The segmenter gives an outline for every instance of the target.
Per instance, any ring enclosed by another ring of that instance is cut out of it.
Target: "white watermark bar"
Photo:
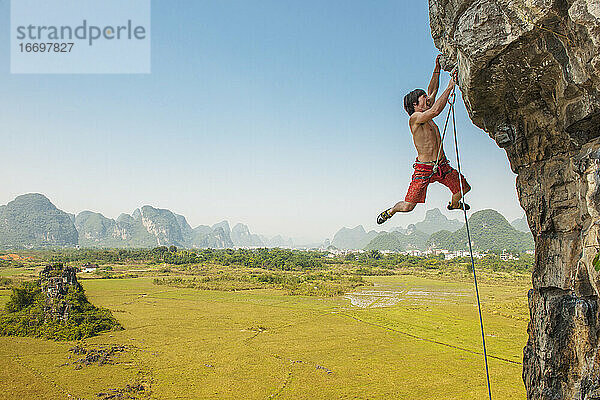
[[[151,73],[151,19],[150,0],[11,0],[11,73],[18,74],[38,73],[61,74]]]

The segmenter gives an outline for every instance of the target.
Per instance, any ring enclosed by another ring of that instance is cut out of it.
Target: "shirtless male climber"
[[[413,138],[414,145],[417,151],[417,160],[413,166],[414,172],[405,200],[397,203],[393,207],[382,212],[377,219],[377,224],[382,224],[398,212],[410,212],[415,208],[416,204],[425,202],[427,188],[430,182],[439,182],[448,187],[452,193],[452,197],[447,207],[449,210],[458,209],[470,209],[468,205],[460,201],[462,196],[460,188],[459,173],[450,166],[443,149],[443,145],[439,130],[433,119],[443,111],[451,94],[453,95],[457,73],[453,72],[447,88],[436,102],[435,100],[439,85],[439,75],[441,69],[438,56],[436,60],[434,72],[429,84],[427,93],[421,89],[416,89],[404,96],[404,107],[410,116],[409,125]],[[460,175],[463,191],[465,194],[471,189],[464,176]],[[437,168],[434,167],[438,159]]]

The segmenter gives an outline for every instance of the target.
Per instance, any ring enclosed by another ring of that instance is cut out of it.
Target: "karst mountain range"
[[[108,218],[97,212],[83,211],[76,215],[67,213],[57,208],[46,196],[36,193],[20,195],[7,204],[0,206],[0,250],[54,247],[139,248],[173,245],[182,248],[286,247],[291,248],[307,248],[296,244],[289,238],[279,235],[272,237],[251,233],[249,226],[239,223],[231,227],[227,220],[213,225],[202,225],[192,228],[184,217],[169,210],[146,205],[135,210],[130,214],[121,214],[116,220]],[[392,228],[390,232],[384,231],[367,231],[360,225],[354,228],[341,228],[331,240],[327,239],[321,243],[313,244],[307,247],[325,248],[379,250],[401,251],[408,249],[424,249],[433,246],[450,250],[462,248],[466,239],[464,223],[446,218],[437,208],[427,211],[424,221],[405,227]],[[525,218],[517,219],[511,224],[500,214],[493,210],[483,210],[475,213],[469,218],[475,245],[482,250],[496,250],[500,248],[521,251],[533,249],[533,241]]]

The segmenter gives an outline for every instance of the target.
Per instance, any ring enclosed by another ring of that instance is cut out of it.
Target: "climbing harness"
[[[472,245],[466,209],[465,207],[461,207],[463,210],[466,230],[468,238],[470,257],[474,280],[479,315],[484,357],[488,390],[489,400],[492,400],[491,389],[487,357],[484,329],[482,317],[481,307],[473,255]],[[459,154],[459,148],[456,129],[455,118],[455,112],[454,105],[456,98],[454,91],[452,93],[452,100],[449,102],[450,106],[444,129],[444,136],[446,132],[446,126],[451,112],[452,114],[452,121],[454,137],[455,150],[456,154],[459,178],[461,175],[461,168]],[[459,179],[459,183],[460,187],[462,204],[464,204],[464,193],[462,179]],[[438,158],[442,148],[443,138],[438,152]]]
[[[441,161],[436,160],[436,162],[422,162],[418,161],[413,164],[413,168],[417,169],[417,166],[422,165],[433,165],[431,174],[423,176],[413,176],[412,180],[429,180],[433,177],[439,172],[440,179],[444,179],[447,174],[452,170],[446,168],[446,171],[440,170],[439,166],[449,165],[449,160],[445,159]]]

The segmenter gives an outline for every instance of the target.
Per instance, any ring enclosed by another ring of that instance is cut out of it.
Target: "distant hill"
[[[155,208],[150,206],[145,206],[134,211],[132,215],[121,214],[117,220],[109,219],[100,214],[89,211],[85,211],[78,214],[75,219],[75,225],[80,233],[79,244],[84,247],[153,247],[163,245],[173,245],[181,247],[185,247],[190,244],[193,232],[183,216],[177,215],[168,210]]]
[[[188,227],[184,217],[183,222],[185,226],[180,225],[180,221],[175,214],[169,210],[155,208],[147,205],[134,211],[134,233],[130,241],[133,247],[153,247],[163,245],[174,245],[180,247],[186,247],[189,238],[184,237],[183,232]]]
[[[427,211],[423,221],[409,225],[405,228],[398,226],[391,229],[390,232],[398,232],[406,234],[412,229],[416,229],[429,235],[442,230],[447,230],[453,232],[461,228],[465,223],[455,219],[449,220],[438,208],[434,208]]]
[[[389,233],[385,232],[381,232],[364,247],[364,250],[379,250],[400,251],[404,251],[408,249],[424,249],[426,245],[429,235],[416,229],[408,229],[410,230],[406,233],[395,231]]]
[[[111,219],[106,218],[102,214],[89,211],[84,211],[75,216],[75,226],[79,234],[79,244],[85,247],[101,246],[104,247],[114,247],[128,239],[128,230],[123,227],[124,223],[119,223]]]
[[[0,207],[0,247],[7,248],[29,248],[75,246],[78,242],[78,233],[69,214],[58,209],[42,194],[33,193],[19,196],[5,206]]]
[[[494,210],[489,209],[476,212],[469,218],[469,226],[474,250],[485,251],[494,251],[498,252],[503,250],[514,251],[519,251],[534,250],[534,245],[533,236],[529,233],[517,231],[501,214]],[[465,227],[453,233],[446,230],[432,234],[427,243],[427,247],[433,245],[438,248],[453,250],[465,250],[468,248],[467,241],[467,235]]]
[[[409,249],[426,249],[427,240],[431,234],[442,230],[455,231],[461,228],[464,224],[457,220],[451,220],[441,213],[440,209],[436,208],[427,211],[424,220],[410,225],[406,228],[398,227],[393,228],[391,232],[378,232],[374,231],[366,232],[361,224],[353,229],[345,228],[340,229],[335,235],[331,244],[337,248],[342,249],[388,250],[393,251],[403,251]]]
[[[467,237],[464,223],[454,220],[448,220],[438,209],[428,210],[424,221],[408,226],[406,230],[397,227],[391,232],[382,232],[378,234],[367,244],[363,248],[367,250],[379,250],[402,251],[413,249],[425,250],[431,247],[450,250],[467,250]],[[526,232],[517,231],[499,212],[492,210],[483,210],[474,213],[469,220],[471,235],[474,249],[481,251],[499,251],[506,250],[519,251],[534,250],[533,238],[528,228]],[[458,225],[459,229],[455,230]]]
[[[398,238],[403,233],[397,232],[381,232],[367,244],[364,248],[364,250],[378,250],[397,251],[401,251],[405,250]]]
[[[261,240],[262,240],[265,245],[265,247],[287,247],[292,248],[294,247],[294,243],[292,239],[290,238],[285,237],[281,235],[277,235],[270,238],[266,236],[262,235],[260,235]]]
[[[413,224],[417,230],[429,235],[430,235],[441,230],[447,230],[453,232],[458,230],[465,225],[464,223],[454,219],[450,220],[444,215],[441,212],[438,208],[433,208],[435,209],[427,210],[425,218],[423,221]]]
[[[266,246],[266,243],[262,240],[260,236],[256,234],[252,234],[247,226],[243,224],[239,223],[232,228],[230,237],[232,241],[235,246],[246,247],[259,247]]]
[[[531,232],[525,214],[522,218],[516,219],[511,222],[511,224],[516,230],[529,233]]]
[[[220,228],[228,235],[230,235],[231,231],[228,221],[222,221],[212,226],[212,230],[214,231]]]
[[[389,231],[392,232],[408,233],[406,232],[409,230],[400,226],[393,228]]]
[[[362,249],[379,234],[375,231],[371,231],[367,233],[364,229],[362,225],[359,225],[351,229],[345,227],[341,229],[335,234],[331,244],[338,249]]]

